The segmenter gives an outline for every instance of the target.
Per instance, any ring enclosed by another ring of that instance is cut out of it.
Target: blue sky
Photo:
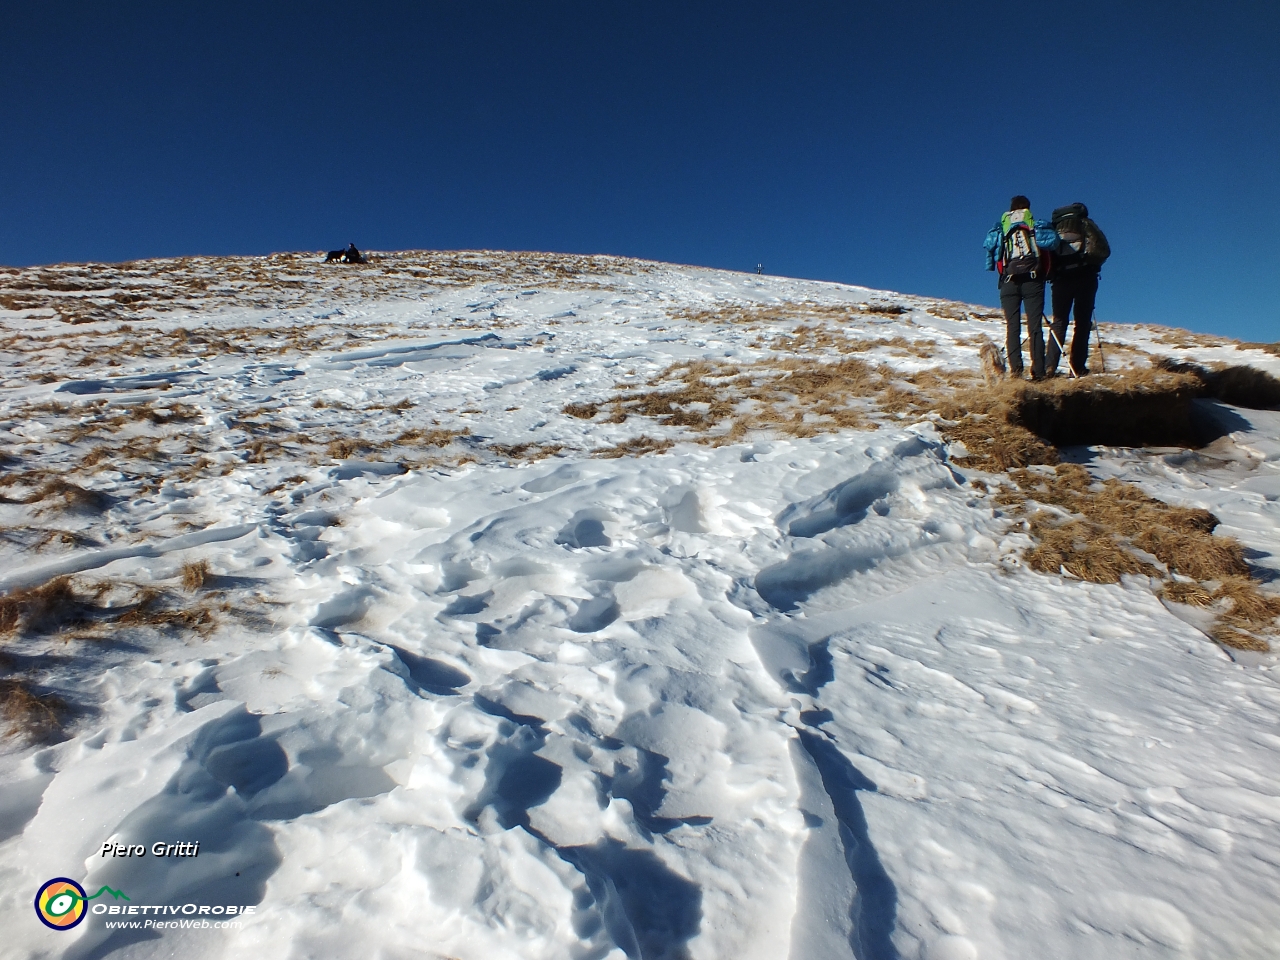
[[[1070,201],[1085,201],[1113,244],[1096,312],[1101,320],[1165,323],[1254,340],[1280,339],[1275,285],[1280,278],[1280,3],[1266,2],[919,2],[453,2],[4,3],[0,163],[0,264],[334,248],[352,240],[363,248],[506,248],[608,253],[831,280],[994,305],[995,278],[983,270],[981,238],[1014,193],[1027,193],[1038,216]]]

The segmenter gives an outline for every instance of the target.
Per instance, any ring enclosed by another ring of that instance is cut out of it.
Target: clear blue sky
[[[1273,0],[1005,2],[582,2],[71,2],[2,4],[0,264],[331,248],[502,248],[611,253],[830,280],[995,304],[994,275],[984,272],[980,240],[1014,193],[1027,193],[1038,216],[1075,199],[1086,203],[1113,243],[1097,307],[1102,320],[1159,322],[1258,340],[1280,339],[1280,242],[1280,5]]]

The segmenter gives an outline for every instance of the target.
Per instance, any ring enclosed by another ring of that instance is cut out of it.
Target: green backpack
[[[1001,277],[1024,275],[1035,276],[1040,266],[1041,254],[1034,235],[1034,223],[1030,211],[1025,209],[1003,213],[1000,221],[1002,236],[1000,255],[997,260],[997,267]]]

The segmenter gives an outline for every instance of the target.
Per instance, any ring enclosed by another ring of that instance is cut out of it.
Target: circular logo
[[[44,883],[37,894],[34,903],[37,915],[46,926],[56,930],[67,930],[73,928],[83,920],[86,912],[86,892],[80,884],[67,878],[54,878]]]

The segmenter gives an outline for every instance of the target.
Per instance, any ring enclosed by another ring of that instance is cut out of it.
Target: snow
[[[334,281],[338,268],[265,260],[254,276],[289,279],[284,294],[219,280],[219,260],[164,265],[163,275],[211,278],[209,289],[131,320],[67,325],[38,308],[7,311],[0,397],[7,447],[112,498],[104,513],[68,512],[55,522],[85,539],[36,547],[15,533],[0,543],[0,589],[12,590],[72,572],[85,582],[171,586],[185,561],[208,560],[219,595],[237,610],[209,633],[117,626],[101,639],[14,638],[4,648],[80,708],[61,743],[8,741],[0,758],[0,918],[10,956],[641,958],[1265,958],[1280,945],[1280,693],[1272,655],[1230,656],[1156,596],[1143,577],[1105,586],[1030,572],[1016,558],[1027,543],[925,418],[801,436],[759,433],[716,445],[654,419],[582,420],[561,413],[566,403],[601,403],[682,360],[760,362],[797,323],[698,320],[697,310],[901,306],[901,314],[861,313],[856,333],[930,343],[930,359],[880,346],[875,359],[901,369],[976,369],[979,338],[1001,339],[1002,323],[976,309],[848,286],[598,258],[583,276],[481,254],[446,283],[408,255],[384,255],[381,279]],[[1265,569],[1280,571],[1280,414],[1218,407],[1236,429],[1204,451],[1080,450],[1095,476],[1122,478],[1167,501],[1212,509]],[[256,904],[237,929],[109,930],[104,915],[57,933],[31,917],[34,892],[51,876],[124,890],[134,904]],[[444,449],[317,455],[333,437],[390,438],[411,430],[470,430]],[[77,438],[63,427],[150,404],[161,412],[189,404],[195,419],[118,423],[115,432]],[[119,456],[81,465],[97,444],[120,451],[132,436],[157,440],[160,460],[149,485]],[[102,858],[103,842],[201,841],[197,858]],[[245,353],[181,349],[178,328],[232,336]],[[676,442],[666,451],[602,459],[591,454],[642,435]],[[0,503],[5,528],[55,523],[36,506]],[[1115,342],[1157,350],[1151,328],[1108,328]],[[1274,358],[1223,346],[1217,353],[1273,370]],[[285,438],[259,461],[245,453],[252,437]],[[140,290],[150,267],[137,264],[115,287]],[[500,452],[527,442],[553,455],[531,460]]]

